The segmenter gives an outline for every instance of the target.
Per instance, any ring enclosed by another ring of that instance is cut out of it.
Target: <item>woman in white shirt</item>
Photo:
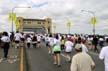
[[[65,48],[66,56],[68,60],[69,63],[71,60],[71,56],[70,55],[72,51],[73,45],[73,44],[70,40],[69,38],[65,43]]]
[[[84,52],[88,53],[88,49],[86,45],[85,46],[85,41],[82,40],[81,42],[82,48],[82,52]]]
[[[60,68],[61,64],[60,62],[61,62],[60,56],[61,50],[61,46],[60,48],[61,43],[59,38],[58,35],[55,35],[54,44],[53,50],[54,54],[53,53],[54,60],[54,64],[58,65]]]
[[[30,48],[30,45],[32,41],[31,37],[28,35],[27,38],[27,47]]]
[[[9,41],[10,43],[10,39],[7,32],[3,32],[3,34],[1,38],[2,44],[3,44],[2,47],[4,51],[4,58],[6,58],[7,60],[8,56],[7,58],[9,47],[10,47],[9,43],[10,45]]]

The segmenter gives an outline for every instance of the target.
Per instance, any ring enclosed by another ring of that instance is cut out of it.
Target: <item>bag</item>
[[[2,48],[6,47],[5,46],[5,42],[2,42],[1,45]]]

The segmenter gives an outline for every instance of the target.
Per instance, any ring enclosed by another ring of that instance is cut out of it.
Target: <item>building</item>
[[[20,25],[19,26],[16,30],[17,30],[21,32],[29,32],[42,33],[51,33],[51,24],[52,22],[50,18],[40,19],[30,19],[21,17],[17,17],[17,21],[18,21]]]

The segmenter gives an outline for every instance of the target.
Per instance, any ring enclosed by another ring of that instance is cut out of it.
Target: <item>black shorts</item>
[[[64,46],[65,48],[64,44],[61,44],[61,50],[65,49]]]
[[[54,51],[54,54],[60,54],[62,52],[60,51]]]
[[[15,43],[19,43],[19,41],[15,41]]]
[[[36,42],[39,43],[40,43],[40,41]]]
[[[49,46],[49,43],[46,43],[46,46]]]
[[[24,41],[24,38],[21,38],[21,41]]]

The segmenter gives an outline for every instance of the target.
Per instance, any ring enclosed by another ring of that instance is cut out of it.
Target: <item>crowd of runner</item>
[[[50,34],[37,34],[33,33],[35,34],[23,33],[19,33],[18,31],[15,33],[8,34],[7,32],[3,32],[3,33],[0,38],[1,39],[0,43],[2,48],[3,48],[4,52],[4,58],[7,59],[8,57],[8,51],[10,47],[15,47],[17,49],[21,47],[24,47],[25,43],[28,49],[29,48],[42,48],[41,44],[42,44],[43,41],[45,43],[47,48],[48,48],[48,53],[54,56],[53,57],[54,62],[53,64],[58,66],[59,68],[61,65],[61,59],[60,55],[61,53],[65,53],[66,55],[66,61],[70,63],[71,63],[70,70],[73,71],[85,71],[84,69],[86,69],[86,71],[91,71],[91,70],[95,68],[95,64],[91,57],[88,53],[88,52],[92,50],[93,52],[100,53],[99,58],[103,60],[104,60],[105,66],[105,71],[108,71],[108,55],[105,55],[108,53],[104,53],[108,51],[108,46],[107,48],[108,44],[107,45],[108,41],[108,36],[106,35],[102,36],[98,35],[87,35],[79,34],[81,35],[77,34],[72,35]],[[70,54],[74,51],[77,53],[73,56]],[[107,49],[104,49],[105,48]]]

